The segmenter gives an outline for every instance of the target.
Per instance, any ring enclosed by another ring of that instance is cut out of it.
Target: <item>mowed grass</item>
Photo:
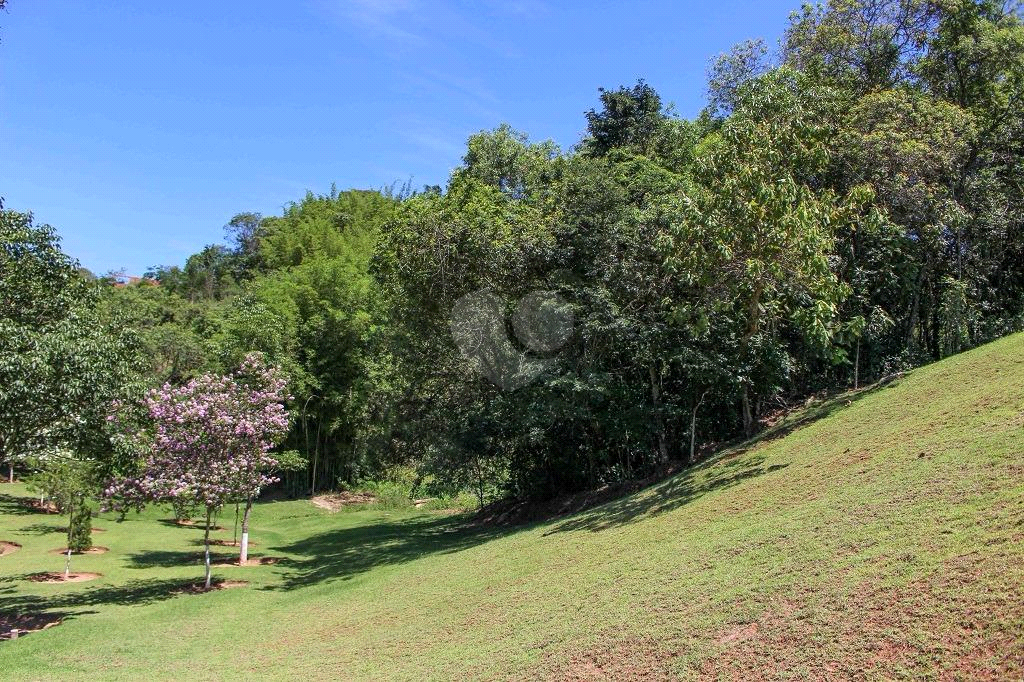
[[[733,449],[656,487],[575,516],[519,529],[467,528],[461,517],[432,513],[361,510],[331,514],[303,501],[263,503],[254,511],[254,553],[284,558],[276,565],[217,569],[217,578],[250,581],[246,587],[193,595],[180,590],[201,577],[199,530],[162,524],[169,514],[155,511],[118,523],[107,515],[97,519],[96,543],[111,548],[107,554],[74,558],[74,570],[104,573],[88,584],[41,585],[24,580],[28,572],[61,570],[63,559],[47,551],[62,545],[59,518],[22,511],[19,486],[1,486],[0,539],[22,543],[22,550],[0,558],[0,612],[61,612],[64,624],[0,644],[0,679],[220,679],[263,678],[350,679],[1022,679],[1024,666],[1024,336],[1018,335],[914,372],[896,383],[813,407],[753,443]]]

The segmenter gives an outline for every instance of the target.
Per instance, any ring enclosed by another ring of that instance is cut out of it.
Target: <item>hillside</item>
[[[268,566],[217,569],[219,578],[250,580],[248,586],[205,594],[180,593],[201,574],[196,554],[201,531],[159,522],[168,515],[155,510],[120,523],[103,515],[94,541],[111,549],[107,554],[74,558],[75,570],[102,572],[98,581],[46,586],[24,580],[28,573],[63,568],[63,558],[46,552],[61,545],[60,519],[25,509],[20,485],[0,487],[0,539],[22,544],[20,551],[0,557],[0,613],[64,613],[64,624],[0,644],[0,670],[4,679],[169,679],[299,678],[314,679],[595,679],[666,678],[696,679],[855,678],[1020,679],[1024,671],[1024,336],[1018,335],[913,372],[896,383],[816,407],[751,445],[731,450],[651,489],[575,516],[522,529],[466,529],[461,518],[435,513],[363,509],[332,514],[303,501],[261,503],[254,515],[254,552],[283,559]]]

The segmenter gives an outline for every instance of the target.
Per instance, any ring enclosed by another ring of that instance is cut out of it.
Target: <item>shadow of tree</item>
[[[754,445],[767,443],[784,437],[799,429],[825,418],[885,388],[891,388],[899,384],[892,379],[882,381],[856,391],[848,391],[835,394],[820,402],[816,402],[796,412],[794,416],[786,415],[777,423],[771,426],[747,441],[740,443],[739,447],[748,449]]]
[[[721,449],[718,453],[671,478],[628,496],[607,503],[568,518],[544,534],[581,530],[598,531],[655,516],[678,508],[710,492],[734,486],[748,479],[767,474],[786,467],[788,462],[766,466],[764,457],[743,457],[754,447],[774,441],[827,417],[880,390],[895,385],[891,380],[885,380],[855,392],[840,393],[820,402],[809,405],[792,416],[785,416],[778,422],[750,439]]]
[[[425,516],[398,521],[379,523],[333,530],[309,537],[293,544],[276,546],[269,549],[306,558],[285,563],[293,568],[284,575],[281,584],[265,588],[273,590],[293,590],[314,584],[347,579],[378,566],[404,563],[430,555],[456,552],[488,541],[513,530],[508,528],[469,526],[461,516]]]
[[[15,496],[4,493],[0,495],[0,514],[9,515],[34,515],[51,516],[52,512],[32,506],[34,498],[19,496]]]
[[[19,636],[25,636],[45,628],[52,627],[76,616],[96,613],[96,611],[79,611],[71,612],[52,611],[45,613],[35,613],[27,614],[0,612],[0,642],[12,640],[12,630],[16,628],[19,630]]]
[[[192,523],[182,523],[173,519],[161,519],[157,521],[162,525],[169,527],[185,529],[197,530],[200,532],[205,532],[205,527],[204,522],[200,521]],[[215,523],[211,523],[211,532],[221,532],[227,529],[223,526],[219,525]]]
[[[730,459],[709,461],[692,468],[636,494],[616,500],[566,519],[545,533],[547,535],[563,532],[584,530],[596,532],[653,517],[679,508],[711,492],[735,486],[746,480],[773,472],[787,467],[788,463],[764,466],[764,457],[743,459],[737,452]]]
[[[136,606],[154,603],[195,591],[195,587],[202,582],[201,575],[193,578],[155,579],[132,580],[123,585],[90,587],[80,591],[42,596],[33,594],[12,594],[13,590],[4,590],[2,612],[15,615],[36,614],[54,610],[89,606],[110,605]],[[28,578],[28,574],[3,579],[7,581],[24,580]]]
[[[37,523],[22,528],[17,531],[19,535],[44,535],[52,533],[66,533],[68,529],[64,526],[49,524]]]
[[[285,563],[293,569],[279,585],[265,588],[288,590],[339,579],[343,580],[378,566],[408,562],[432,554],[456,552],[522,529],[498,525],[466,524],[465,518],[424,516],[405,520],[328,531],[289,545],[275,546],[271,550],[305,558]],[[882,388],[883,383],[852,393],[844,393],[803,409],[795,417],[785,418],[751,440],[737,444],[667,480],[635,493],[569,517],[549,530],[546,534],[578,530],[598,531],[652,517],[676,509],[712,492],[738,485],[747,480],[784,469],[789,463],[766,464],[765,458],[745,456],[754,446],[773,441],[834,413]]]
[[[204,551],[147,550],[128,555],[129,567],[139,569],[180,567],[204,563]],[[211,562],[228,561],[237,558],[237,552],[228,553],[216,552],[211,547]]]

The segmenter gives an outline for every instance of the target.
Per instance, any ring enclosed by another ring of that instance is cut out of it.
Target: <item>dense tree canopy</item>
[[[442,189],[310,193],[275,217],[242,211],[228,222],[226,243],[207,246],[180,267],[156,267],[149,282],[91,293],[48,231],[19,214],[4,212],[3,312],[5,380],[0,381],[3,457],[18,457],[46,439],[53,406],[38,388],[70,379],[50,374],[78,361],[60,356],[63,340],[88,315],[119,320],[142,350],[143,382],[182,384],[206,372],[227,373],[252,351],[260,351],[287,375],[294,419],[284,444],[303,453],[306,469],[283,476],[291,493],[307,493],[410,467],[427,491],[473,490],[482,502],[504,494],[534,500],[649,474],[670,460],[692,461],[701,445],[749,435],[774,411],[813,392],[858,386],[1024,327],[1024,29],[1017,9],[996,0],[833,0],[795,13],[776,53],[759,41],[746,42],[712,62],[707,109],[693,121],[677,117],[649,83],[599,91],[597,106],[583,115],[588,129],[577,146],[566,151],[505,125],[470,136],[463,161]]]

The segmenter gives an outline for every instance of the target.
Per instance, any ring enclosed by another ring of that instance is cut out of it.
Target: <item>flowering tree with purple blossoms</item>
[[[205,587],[211,584],[209,537],[213,514],[227,503],[245,500],[246,506],[239,563],[247,560],[248,524],[252,503],[263,487],[277,481],[272,474],[278,463],[271,451],[287,434],[290,419],[283,403],[287,399],[286,382],[279,368],[265,365],[260,354],[249,354],[236,372],[225,376],[203,375],[178,388],[167,385],[151,391],[143,401],[149,427],[145,432],[132,435],[140,456],[134,474],[114,479],[104,491],[109,507],[121,511],[131,508],[141,509],[146,503],[167,503],[196,506],[205,509]],[[115,422],[119,419],[116,413],[110,419]]]

